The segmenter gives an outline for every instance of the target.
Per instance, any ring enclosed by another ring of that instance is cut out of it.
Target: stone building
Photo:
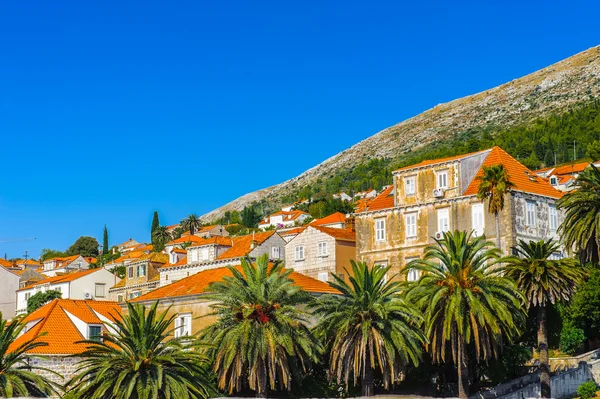
[[[196,240],[192,245],[186,248],[188,255],[184,258],[173,258],[160,269],[160,286],[164,286],[197,273],[204,270],[239,264],[241,259],[246,256],[255,259],[260,255],[267,254],[270,260],[281,260],[285,258],[285,241],[275,230],[267,232],[260,232],[238,237],[222,237],[216,236],[205,239]]]
[[[158,307],[159,311],[169,310],[169,315],[176,315],[173,327],[176,336],[187,335],[193,335],[214,321],[213,316],[205,317],[212,312],[210,304],[204,297],[208,294],[207,289],[211,283],[220,281],[226,276],[232,276],[228,267],[220,267],[201,271],[191,276],[161,287],[147,294],[132,300],[131,302],[150,306],[160,300]],[[290,276],[294,283],[313,295],[333,294],[340,293],[325,283],[293,271]],[[242,266],[236,266],[240,271]]]
[[[140,296],[158,287],[159,283],[159,268],[170,261],[168,254],[153,252],[142,256],[127,264],[126,267],[125,277],[109,290],[110,299],[114,301],[121,302]]]
[[[354,231],[347,229],[324,227],[316,225],[309,225],[308,227],[286,244],[285,259],[286,267],[290,268],[297,272],[324,282],[333,280],[330,274],[346,275],[345,268],[350,269],[350,260],[356,259],[356,235]]]
[[[355,214],[357,239],[357,259],[373,264],[390,265],[394,274],[400,272],[409,261],[422,255],[425,247],[430,244],[445,231],[464,230],[484,235],[493,242],[497,243],[495,217],[487,211],[488,204],[477,199],[477,193],[484,166],[503,164],[514,186],[506,196],[504,210],[499,214],[500,247],[505,254],[511,253],[511,248],[516,245],[519,239],[530,240],[557,238],[557,230],[564,215],[556,209],[555,201],[562,196],[548,181],[532,172],[498,146],[487,150],[444,159],[428,160],[393,172],[393,186],[388,187],[363,210]],[[408,279],[419,277],[413,274]]]
[[[3,319],[12,319],[16,313],[16,296],[15,292],[19,289],[20,279],[19,271],[15,270],[15,268],[11,266],[10,262],[0,259],[0,312]]]
[[[39,356],[44,358],[30,357],[30,365],[48,369],[59,374],[59,376],[44,370],[33,370],[38,374],[43,375],[55,383],[63,384],[73,377],[77,368],[77,364],[81,359],[76,356],[86,350],[86,344],[76,343],[82,340],[99,338],[103,332],[107,332],[114,325],[115,317],[119,317],[121,309],[115,302],[88,300],[55,299],[27,316],[23,321],[27,326],[22,335],[8,348],[8,352],[13,351],[25,342],[33,339],[48,344],[30,350],[27,354]]]
[[[67,273],[76,270],[88,269],[89,265],[96,262],[96,258],[90,257],[84,257],[80,255],[72,255],[74,256],[62,257],[57,257],[48,259],[43,262],[43,266],[40,272],[48,277],[52,277],[62,273]]]

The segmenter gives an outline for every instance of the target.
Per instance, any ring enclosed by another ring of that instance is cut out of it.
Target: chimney
[[[356,231],[355,228],[355,217],[353,216],[346,218],[346,228],[352,231]]]
[[[252,250],[257,247],[258,243],[256,239],[255,241],[255,232],[253,231],[252,235],[252,239],[250,245],[250,249]]]

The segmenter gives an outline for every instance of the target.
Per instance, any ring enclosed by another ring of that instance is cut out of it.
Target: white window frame
[[[297,245],[295,248],[295,260],[298,261],[303,260],[305,259],[304,246],[305,245]]]
[[[419,280],[420,276],[419,270],[415,269],[410,269],[406,276],[406,281],[410,282],[414,282]]]
[[[551,177],[550,178],[550,184],[554,186],[558,184],[558,180],[557,177],[553,177],[555,176]]]
[[[418,213],[415,212],[411,213],[407,213],[404,218],[405,220],[405,232],[406,238],[413,238],[417,236],[417,214]]]
[[[319,241],[317,245],[318,249],[318,256],[323,257],[328,256],[328,243],[325,241],[321,241],[320,243]]]
[[[209,248],[201,248],[200,251],[200,259],[201,261],[205,261],[209,260]]]
[[[102,341],[102,326],[100,325],[88,325],[88,338],[89,340],[93,340],[94,338],[91,333],[92,328],[101,330],[99,331],[101,332],[97,335],[95,335],[98,341]]]
[[[404,179],[405,187],[405,195],[409,196],[417,194],[416,193],[416,176],[409,176]]]
[[[183,313],[176,316],[174,323],[175,323],[174,336],[177,338],[187,336],[192,336],[192,317],[191,313]]]
[[[106,296],[106,284],[104,283],[95,283],[95,297],[98,298],[105,298]],[[102,293],[100,296],[98,293],[98,289],[100,288],[102,289]]]
[[[146,275],[146,265],[144,264],[137,266],[137,277],[145,277]]]
[[[318,275],[318,280],[323,282],[327,282],[328,280],[328,272],[319,272]]]
[[[483,203],[478,203],[476,204],[472,204],[471,210],[472,222],[472,228],[474,235],[479,236],[483,235],[485,230],[485,212]]]
[[[441,189],[447,189],[449,185],[448,182],[449,177],[447,169],[443,171],[440,171],[436,172],[436,188]]]
[[[530,227],[536,227],[537,220],[536,219],[536,215],[537,207],[535,202],[530,201],[526,201],[526,225]]]
[[[280,259],[280,247],[272,247],[272,259]]]
[[[379,242],[385,241],[386,237],[386,222],[384,218],[379,218],[375,220],[375,229],[376,241]]]
[[[133,279],[134,277],[134,270],[133,266],[129,266],[131,267],[128,267],[128,277],[129,279]]]
[[[548,209],[549,217],[549,229],[552,231],[556,231],[558,228],[558,212],[556,206],[552,205],[549,205],[549,211]]]
[[[442,208],[437,210],[437,222],[438,232],[445,232],[450,231],[450,215],[449,208]],[[443,221],[444,220],[446,220],[446,225],[444,228]]]

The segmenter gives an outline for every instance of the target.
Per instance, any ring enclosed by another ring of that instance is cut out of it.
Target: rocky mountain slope
[[[410,149],[417,149],[448,136],[471,128],[487,126],[508,127],[521,123],[525,123],[553,112],[559,112],[579,103],[587,101],[591,98],[600,96],[600,46],[596,46],[536,72],[486,91],[439,105],[407,120],[383,130],[319,164],[296,177],[277,185],[247,194],[203,216],[204,221],[214,220],[228,210],[241,210],[244,206],[263,198],[278,204],[282,197],[296,188],[312,183],[320,178],[324,178],[343,168],[350,168],[371,158],[399,158]]]

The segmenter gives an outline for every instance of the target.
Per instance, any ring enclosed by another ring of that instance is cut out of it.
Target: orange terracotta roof
[[[318,230],[340,241],[344,241],[355,242],[356,240],[356,232],[349,229],[332,228],[320,226],[310,226],[310,227]]]
[[[556,166],[552,172],[553,175],[558,175],[556,176],[575,174],[580,173],[587,167],[592,163],[590,162],[582,162],[578,163],[566,165],[565,165],[557,167]]]
[[[356,201],[355,206],[355,213],[359,213],[364,211],[368,209],[369,204],[374,200],[372,199],[367,198],[363,198]]]
[[[340,212],[336,212],[334,213],[321,219],[317,219],[310,223],[310,225],[318,225],[320,226],[330,224],[341,223],[345,223],[346,221],[346,215]]]
[[[395,207],[394,206],[394,202],[393,185],[391,185],[376,197],[369,203],[364,211],[370,211],[381,210]]]
[[[226,267],[220,267],[199,272],[193,275],[156,289],[146,294],[131,300],[131,302],[150,300],[156,300],[191,295],[196,295],[205,293],[210,283],[220,281],[226,276],[231,276],[230,270]],[[340,293],[332,288],[326,283],[301,274],[293,271],[290,276],[296,285],[301,287],[308,292],[317,293]],[[241,270],[241,266],[235,266],[236,269]]]
[[[152,252],[153,253],[145,254],[134,261],[136,262],[146,260],[153,263],[168,263],[169,257],[167,254],[162,253]]]
[[[174,263],[170,263],[170,262],[162,266],[161,269],[163,268],[174,267],[183,266],[187,264],[187,255],[183,257],[178,261]]]
[[[171,252],[187,254],[187,251],[185,249],[179,248],[176,247],[171,250]]]
[[[14,266],[13,262],[11,262],[5,259],[1,258],[0,259],[0,266],[7,268],[13,267]]]
[[[235,258],[244,256],[251,252],[251,244],[254,239],[257,243],[257,246],[261,244],[276,233],[275,231],[269,231],[267,232],[256,232],[256,233],[238,237],[234,237],[231,239],[233,242],[233,246],[227,250],[217,257],[217,260],[221,260],[226,259]]]
[[[220,226],[217,224],[213,225],[212,225],[201,227],[198,233],[206,232],[214,228]]]
[[[491,150],[468,187],[463,193],[463,195],[472,195],[477,194],[480,182],[479,177],[483,176],[483,167],[502,164],[507,171],[514,186],[513,190],[546,196],[556,198],[560,198],[563,194],[550,185],[547,179],[541,178],[499,147],[495,146]]]
[[[448,157],[430,160],[425,160],[413,165],[406,166],[398,169],[393,172],[394,173],[401,171],[403,171],[421,167],[427,166],[459,160],[463,158],[468,157],[472,155],[484,152],[490,150],[485,150],[481,151],[478,151],[470,153],[464,154]]]
[[[121,244],[117,245],[118,248],[129,247],[133,246],[138,244],[139,243],[131,238],[129,240]]]
[[[125,287],[126,285],[126,278],[123,278],[113,286],[110,288],[112,289]]]
[[[214,245],[227,246],[231,247],[233,244],[232,239],[228,237],[218,236],[213,236],[208,238],[204,238],[200,239],[203,241],[198,241],[191,245],[190,247],[195,247],[207,245]]]
[[[20,259],[15,262],[15,263],[19,265],[25,265],[38,266],[38,267],[42,265],[38,262],[34,260],[30,259],[24,260]]]
[[[41,280],[17,290],[18,291],[26,290],[36,286],[41,285],[53,283],[59,283],[70,282],[90,274],[103,270],[103,268],[96,268],[94,269],[88,269],[80,271],[77,271],[51,277]]]
[[[180,238],[167,242],[166,245],[171,245],[182,244],[187,242],[191,242],[193,244],[197,242],[202,242],[202,240],[206,240],[204,238],[196,236],[196,235],[185,234],[180,237]]]
[[[279,231],[278,234],[283,237],[284,236],[297,235],[302,232],[306,229],[305,225],[304,227],[300,227],[294,228],[287,230],[283,231]]]
[[[44,342],[49,345],[33,349],[29,353],[49,355],[69,355],[78,354],[84,351],[87,345],[75,343],[84,338],[67,314],[69,313],[87,324],[103,324],[97,313],[113,321],[120,317],[121,309],[116,302],[102,301],[93,301],[62,299],[55,299],[29,315],[24,319],[25,323],[39,321],[31,328],[12,343],[7,352],[11,352],[27,341],[34,339],[40,342]]]

